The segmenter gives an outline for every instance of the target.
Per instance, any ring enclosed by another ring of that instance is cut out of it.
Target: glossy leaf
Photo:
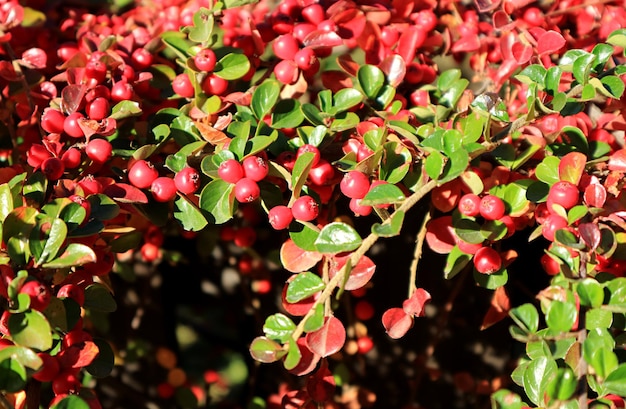
[[[567,181],[577,186],[584,171],[587,160],[586,156],[579,152],[572,152],[562,157],[558,167],[559,177],[560,181]]]
[[[76,395],[68,395],[62,399],[55,405],[50,409],[88,409],[91,407],[82,399]]]
[[[345,223],[338,222],[334,222],[324,226],[315,241],[315,245],[318,252],[329,254],[334,254],[342,252],[346,252],[354,250],[360,246],[362,239],[353,227]]]
[[[529,303],[520,306],[512,309],[509,314],[515,323],[523,330],[528,333],[534,333],[537,331],[539,323],[539,315],[535,306]]]
[[[608,374],[608,375],[604,381],[603,385],[605,389],[608,393],[612,393],[616,394],[620,396],[626,396],[626,364],[622,363],[615,370]]]
[[[174,218],[180,222],[183,228],[187,231],[199,231],[206,227],[208,223],[202,212],[185,197],[180,197],[174,201],[174,209],[173,214]]]
[[[370,281],[376,269],[376,265],[368,256],[362,256],[355,265],[351,266],[348,276],[343,285],[343,288],[348,291],[352,291],[363,287]],[[331,263],[329,271],[329,277],[332,279],[346,264],[351,255],[336,255]]]
[[[283,314],[278,313],[268,317],[264,323],[263,330],[266,336],[270,339],[285,343],[291,336],[296,327],[294,323],[290,318]]]
[[[15,344],[36,349],[41,351],[45,351],[52,347],[52,338],[50,325],[45,317],[41,312],[34,310],[24,312],[15,314],[11,314],[8,323],[9,330],[12,338]]]
[[[303,249],[297,245],[295,243],[292,239],[287,239],[282,245],[280,251],[280,259],[283,266],[286,270],[295,273],[297,273],[308,270],[314,266],[322,259],[323,255],[316,251],[308,251]]]
[[[346,333],[345,328],[342,322],[334,316],[330,316],[326,320],[322,328],[316,331],[308,333],[306,336],[306,343],[309,349],[322,357],[326,357],[339,351],[344,345],[346,338]]]
[[[403,308],[391,308],[386,310],[382,317],[382,322],[388,336],[394,339],[398,339],[404,336],[413,325],[413,317],[405,312]]]
[[[369,99],[375,99],[381,90],[385,82],[385,76],[382,70],[375,66],[369,65],[364,65],[357,71],[357,79],[362,90]]]
[[[108,289],[101,284],[96,283],[88,286],[85,290],[85,295],[84,308],[102,312],[114,312],[117,308],[117,303]]]
[[[388,223],[381,224],[377,223],[373,224],[371,229],[372,233],[376,234],[381,237],[393,237],[400,234],[401,229],[403,225],[404,217],[404,212],[397,209],[392,215]]]
[[[230,53],[221,58],[216,65],[213,73],[217,76],[226,80],[235,80],[240,78],[247,74],[250,68],[250,63],[247,57],[243,54]]]
[[[361,201],[362,205],[372,206],[390,204],[401,202],[405,199],[404,193],[396,185],[385,183],[373,187]]]
[[[357,105],[362,102],[363,98],[363,94],[356,89],[352,88],[344,88],[339,91],[334,95],[333,100],[333,108],[330,113],[335,114],[345,111]]]
[[[0,350],[0,362],[10,358],[18,361],[25,367],[29,368],[36,371],[40,369],[43,363],[42,359],[31,349],[26,347],[20,346],[8,346]]]
[[[250,352],[252,357],[257,361],[264,363],[270,363],[275,362],[282,358],[286,353],[282,348],[282,346],[276,342],[266,337],[256,337],[252,342],[250,346]]]
[[[564,367],[557,370],[553,378],[549,382],[546,387],[547,393],[550,398],[562,401],[570,399],[573,395],[576,389],[578,381],[572,369],[568,367]]]
[[[302,124],[305,118],[301,108],[301,103],[296,100],[288,99],[279,101],[274,107],[272,112],[271,121],[272,127],[277,128],[295,128]]]
[[[547,386],[548,383],[557,370],[557,366],[554,361],[546,357],[541,357],[532,361],[531,361],[524,371],[523,380],[524,389],[529,399],[538,406],[542,405]]]
[[[12,356],[0,361],[0,389],[9,393],[18,392],[24,389],[26,385],[27,376],[26,375],[26,371],[23,365],[16,359],[15,360]]]
[[[560,158],[553,156],[546,156],[542,161],[536,168],[536,178],[550,186],[560,180]],[[572,167],[570,166],[568,169]]]
[[[546,315],[546,321],[549,328],[556,331],[566,332],[570,330],[574,324],[577,318],[577,313],[576,306],[572,303],[554,300],[549,305]]]
[[[290,303],[295,303],[311,296],[325,288],[325,284],[319,276],[310,272],[306,271],[296,275],[294,279],[289,282],[287,287],[286,300]]]
[[[586,278],[577,284],[576,290],[580,300],[581,305],[595,308],[601,306],[604,300],[604,291],[603,286],[594,279],[590,278]]]
[[[272,110],[278,99],[280,92],[280,86],[276,80],[267,79],[254,90],[250,106],[257,119],[263,119]]]
[[[41,265],[45,268],[60,268],[84,265],[88,263],[96,262],[96,256],[93,250],[89,247],[83,244],[77,243],[70,243],[59,256]]]
[[[193,26],[189,28],[188,36],[191,41],[198,43],[204,43],[208,42],[212,33],[214,22],[214,17],[212,11],[206,8],[202,7],[196,11],[193,16]]]
[[[220,179],[215,179],[206,185],[201,192],[199,202],[200,208],[208,213],[208,221],[217,224],[223,224],[232,218],[234,210],[234,184],[230,184]]]

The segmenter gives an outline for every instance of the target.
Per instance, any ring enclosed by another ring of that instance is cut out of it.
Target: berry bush
[[[626,11],[620,1],[446,0],[136,0],[84,1],[0,0],[0,407],[5,408],[341,408],[617,408],[626,406],[626,152],[625,143]]]

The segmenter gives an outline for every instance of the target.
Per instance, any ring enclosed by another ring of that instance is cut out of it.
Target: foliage
[[[502,2],[328,1],[286,0],[280,3],[228,0],[88,3],[62,6],[68,13],[52,13],[45,1],[5,1],[0,6],[2,149],[0,174],[1,294],[0,387],[3,407],[101,408],[95,393],[122,357],[114,341],[98,337],[118,305],[116,286],[133,286],[139,262],[153,266],[165,261],[182,269],[183,255],[167,249],[166,236],[196,241],[206,257],[234,243],[233,261],[239,278],[257,294],[276,292],[282,305],[261,322],[257,337],[245,341],[253,358],[262,363],[280,362],[285,370],[306,379],[299,387],[249,401],[250,407],[349,407],[336,385],[343,381],[330,358],[348,354],[366,354],[374,347],[362,314],[343,316],[336,301],[368,291],[378,279],[376,263],[367,255],[374,245],[405,233],[408,218],[421,220],[412,267],[406,269],[408,293],[378,318],[391,339],[403,338],[427,311],[436,288],[426,289],[416,276],[423,249],[446,256],[441,279],[460,280],[469,273],[476,284],[494,293],[482,327],[489,327],[510,316],[510,336],[526,346],[511,375],[514,391],[492,387],[492,408],[623,407],[626,394],[625,318],[626,310],[626,228],[623,190],[626,159],[623,137],[626,12],[613,1],[595,3],[506,1]],[[513,306],[506,289],[520,249],[508,245],[524,234],[542,244],[541,262],[551,282],[532,301]],[[198,407],[206,398],[205,391],[188,383],[171,350],[159,349],[155,357],[169,376],[156,390],[161,399],[175,398],[180,407]],[[284,284],[268,279],[270,268],[292,273]],[[217,377],[207,371],[204,381],[215,384]],[[42,401],[50,383],[53,401]]]

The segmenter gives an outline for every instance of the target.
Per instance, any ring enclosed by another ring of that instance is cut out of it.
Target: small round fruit
[[[74,394],[79,392],[81,387],[81,383],[73,371],[69,370],[59,374],[52,382],[52,389],[55,395],[66,394]]]
[[[199,189],[200,185],[200,176],[199,172],[195,169],[190,167],[185,167],[175,175],[174,180],[176,187],[181,193],[189,195],[195,193]]]
[[[351,199],[349,203],[349,207],[353,212],[356,216],[367,216],[371,214],[373,210],[372,206],[361,205],[360,203],[361,199],[353,199],[355,198]]]
[[[369,192],[370,184],[369,177],[362,172],[354,170],[346,173],[343,177],[340,183],[340,189],[343,194],[347,197],[353,199],[362,199]]]
[[[269,172],[269,168],[268,164],[266,160],[259,156],[249,156],[244,159],[242,164],[244,172],[245,177],[253,180],[257,182],[262,180],[266,177]]]
[[[195,91],[192,83],[191,82],[187,73],[182,73],[177,75],[172,82],[172,88],[174,92],[182,97],[187,98],[191,98],[195,96]]]
[[[75,112],[65,117],[63,125],[63,129],[65,133],[71,137],[76,138],[81,138],[85,136],[83,131],[79,125],[79,120],[84,118],[83,114],[79,112]]]
[[[108,140],[100,138],[94,138],[89,141],[85,148],[85,151],[87,155],[94,163],[99,164],[103,164],[110,160],[112,156],[112,145]]]
[[[363,354],[365,354],[372,350],[374,346],[373,340],[368,336],[362,336],[357,339],[358,353]]]
[[[66,169],[72,169],[76,168],[81,164],[82,158],[80,150],[76,148],[70,148],[62,154],[61,159]]]
[[[575,206],[579,201],[579,190],[577,186],[567,181],[559,181],[552,185],[549,191],[547,201],[548,209],[552,211],[552,204],[557,204],[568,210]]]
[[[41,119],[41,126],[43,130],[49,133],[59,133],[63,132],[64,128],[65,115],[58,110],[51,108],[46,108],[43,112]]]
[[[282,230],[288,228],[293,220],[293,216],[292,211],[289,207],[282,205],[278,205],[269,210],[268,215],[269,222],[272,227],[276,230]]]
[[[153,64],[154,60],[154,56],[147,49],[143,48],[136,48],[131,55],[131,59],[134,67],[140,71],[147,70]]]
[[[465,216],[472,217],[478,216],[480,214],[481,200],[479,196],[475,194],[469,193],[461,197],[458,204],[458,209],[461,214]]]
[[[228,183],[236,183],[244,177],[244,171],[242,166],[237,160],[233,159],[229,159],[222,162],[219,166],[217,172],[218,176],[223,180]]]
[[[480,206],[479,210],[482,217],[488,220],[498,220],[504,216],[505,212],[505,205],[503,201],[499,197],[492,195],[485,195],[481,200]]]
[[[161,257],[161,251],[160,247],[152,243],[144,243],[140,249],[140,253],[143,261],[147,263],[151,263]]]
[[[93,120],[100,121],[109,116],[111,107],[108,100],[102,97],[98,97],[86,105],[86,112],[89,118]]]
[[[306,71],[313,67],[319,62],[317,57],[313,49],[309,47],[306,47],[296,52],[294,56],[294,60],[299,69]]]
[[[130,100],[133,96],[134,92],[134,88],[131,84],[124,80],[122,80],[114,84],[111,89],[111,100],[116,103],[126,100]]]
[[[211,72],[215,67],[217,60],[215,53],[210,49],[205,48],[199,51],[194,57],[194,63],[196,67],[201,71]]]
[[[543,254],[540,260],[540,261],[543,268],[545,272],[549,275],[553,276],[558,274],[560,270],[560,266],[558,262],[553,258],[547,254]]]
[[[44,174],[48,180],[52,181],[56,181],[62,177],[65,170],[65,167],[61,159],[55,157],[51,157],[44,160],[41,164],[41,169]]]
[[[335,177],[335,169],[328,161],[324,159],[320,159],[320,161],[314,166],[311,169],[308,176],[308,180],[315,186],[325,186],[331,183],[331,182]]]
[[[299,45],[298,42],[291,33],[281,35],[274,40],[272,44],[272,49],[275,55],[279,58],[283,60],[293,60],[295,56],[299,49]]]
[[[559,230],[568,226],[567,220],[561,216],[556,214],[550,214],[545,220],[542,226],[542,233],[543,237],[550,241],[554,241],[555,233]]]
[[[129,170],[128,173],[128,178],[131,184],[136,187],[142,189],[151,187],[153,181],[159,176],[157,171],[151,163],[147,161],[142,159],[135,162]]]
[[[163,203],[172,201],[176,197],[177,191],[175,182],[172,178],[166,177],[157,177],[152,183],[150,188],[153,197],[157,202],[161,202]]]
[[[299,157],[304,154],[308,152],[313,153],[313,158],[311,162],[312,167],[316,166],[319,162],[321,158],[321,154],[319,150],[320,149],[315,146],[310,144],[305,144],[301,146],[300,146],[297,151],[297,157]]]
[[[36,280],[32,280],[25,283],[21,288],[19,292],[25,294],[27,294],[30,298],[30,307],[35,310],[42,311],[46,309],[49,304],[51,299],[51,295],[50,291],[46,285]]]
[[[59,289],[56,296],[59,298],[70,298],[74,300],[79,306],[83,306],[85,300],[84,289],[76,284],[66,284]]]
[[[216,95],[221,96],[227,91],[228,87],[228,81],[214,74],[212,74],[205,78],[205,79],[202,83],[202,89],[206,94],[211,95]]]
[[[235,183],[235,197],[239,203],[247,203],[255,201],[260,195],[260,189],[256,181],[244,177]]]
[[[274,73],[278,81],[286,85],[291,85],[295,84],[298,79],[299,73],[299,68],[293,60],[281,60],[274,68]]]
[[[296,220],[305,221],[311,221],[315,219],[319,214],[319,206],[317,202],[310,196],[305,195],[295,200],[292,206],[292,212],[293,216]]]
[[[477,271],[482,274],[492,274],[500,270],[502,266],[502,259],[497,251],[490,247],[483,247],[477,251],[474,255],[474,265]]]

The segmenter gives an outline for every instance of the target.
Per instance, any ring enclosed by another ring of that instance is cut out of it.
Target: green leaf
[[[282,346],[276,342],[266,337],[256,337],[252,342],[250,346],[250,352],[252,357],[256,360],[262,363],[270,363],[275,362],[282,358],[286,353],[282,348]]]
[[[445,166],[444,156],[440,152],[436,151],[432,151],[426,158],[424,166],[425,166],[425,170],[429,177],[433,179],[437,180],[443,171]]]
[[[444,268],[444,279],[451,279],[463,270],[471,260],[472,256],[463,252],[455,245],[451,251],[447,256],[446,260],[446,264]]]
[[[544,88],[547,71],[542,65],[537,64],[533,64],[524,68],[519,74],[515,76],[517,79],[527,84],[532,82],[537,83],[540,87]]]
[[[593,67],[596,60],[596,56],[590,53],[586,53],[576,58],[573,63],[573,67],[572,69],[574,77],[578,82],[582,84],[586,84],[589,78],[591,70]]]
[[[581,281],[577,284],[576,290],[580,300],[581,305],[595,308],[601,306],[604,300],[604,291],[603,286],[594,279],[590,278],[586,278]]]
[[[539,323],[539,315],[536,308],[533,304],[527,303],[515,308],[514,308],[509,311],[509,315],[518,326],[527,333],[533,333],[537,332],[538,327]]]
[[[554,66],[548,69],[546,73],[545,80],[545,86],[546,90],[551,92],[555,96],[558,92],[558,88],[560,84],[560,80],[562,75],[562,71],[560,67]]]
[[[29,348],[15,345],[17,346],[8,346],[4,348],[0,351],[0,361],[4,361],[7,359],[11,359],[15,360],[25,367],[27,367],[35,371],[39,370],[43,363],[42,359],[36,354],[36,352]]]
[[[613,313],[610,311],[597,308],[586,311],[585,320],[585,329],[606,328],[610,328],[613,322]]]
[[[108,117],[118,120],[126,118],[138,116],[142,114],[143,112],[140,107],[140,104],[137,102],[129,100],[125,100],[116,104],[111,110],[111,115]]]
[[[620,28],[610,33],[606,41],[609,44],[620,47],[621,48],[625,48],[626,50],[626,29]]]
[[[455,68],[453,69],[449,69],[441,73],[437,80],[437,88],[443,91],[447,91],[455,86],[459,79],[461,79],[461,74],[462,74],[460,69]]]
[[[48,217],[43,217],[38,220],[37,225],[32,229],[29,241],[30,250],[35,259],[35,265],[39,265],[55,257],[66,239],[67,233],[67,226],[61,219]]]
[[[214,23],[214,17],[212,11],[206,8],[202,7],[193,14],[193,26],[187,28],[189,29],[188,36],[191,41],[199,43],[205,43],[210,40],[213,29]]]
[[[577,317],[577,311],[576,306],[572,303],[555,300],[550,303],[546,315],[546,321],[549,328],[556,331],[565,332],[569,331],[572,327]]]
[[[354,250],[360,246],[362,239],[353,227],[345,223],[339,222],[334,222],[324,226],[314,243],[318,252],[329,254],[334,254],[342,252],[346,252]]]
[[[118,308],[115,300],[109,290],[101,284],[96,283],[88,286],[85,290],[85,298],[84,307],[95,311],[106,312],[113,312]]]
[[[292,201],[299,197],[300,192],[306,181],[310,170],[311,169],[314,156],[315,156],[313,152],[306,152],[303,154],[298,156],[294,165],[292,172],[291,188],[292,192]]]
[[[490,274],[482,274],[474,269],[473,275],[474,279],[479,286],[489,289],[494,290],[505,285],[508,280],[508,271],[504,268],[497,272]]]
[[[359,124],[360,120],[359,116],[353,112],[341,112],[336,115],[330,126],[330,130],[333,132],[340,132],[352,129],[356,127]]]
[[[371,228],[372,233],[376,234],[380,237],[392,237],[397,236],[400,232],[403,225],[404,217],[404,212],[397,209],[392,215],[388,223],[381,224],[379,223],[374,223]]]
[[[462,218],[457,220],[454,224],[455,233],[459,238],[468,243],[474,244],[478,244],[482,243],[485,239],[481,231],[481,227],[478,223],[474,221],[469,219]]]
[[[226,80],[235,80],[241,78],[248,73],[250,67],[250,63],[247,57],[243,54],[230,53],[221,58],[216,65],[214,71],[215,75]]]
[[[314,146],[318,146],[322,143],[328,132],[328,130],[325,126],[321,125],[319,125],[314,128],[313,129],[308,136],[307,143],[312,145]]]
[[[588,358],[588,362],[589,364],[600,378],[603,378],[614,371],[618,366],[619,362],[616,354],[611,350],[607,348],[599,348],[592,351],[590,356]]]
[[[275,80],[271,79],[267,79],[254,90],[251,101],[250,106],[256,118],[262,120],[272,109],[278,100],[280,92],[280,84]]]
[[[87,372],[97,378],[103,378],[109,376],[114,367],[115,355],[108,341],[101,338],[94,338],[93,341],[98,348],[99,352],[95,359],[85,368]]]
[[[207,145],[207,141],[198,141],[196,142],[190,143],[182,147],[179,151],[174,154],[170,155],[166,158],[166,166],[174,172],[178,172],[187,166],[188,161],[188,157],[192,156],[201,151]]]
[[[34,173],[28,178],[26,182],[23,186],[23,194],[26,199],[32,202],[41,204],[44,202],[45,196],[48,186],[48,182],[46,178],[43,173],[38,171]]]
[[[234,210],[234,185],[226,182],[220,179],[216,179],[207,184],[203,189],[200,195],[199,205],[202,210],[206,211],[209,215],[208,222],[215,224],[223,224],[232,218]]]
[[[360,67],[357,73],[357,79],[361,88],[367,97],[372,100],[378,96],[385,82],[385,76],[382,70],[375,66],[371,65],[365,65]]]
[[[12,193],[8,184],[4,183],[4,184],[0,185],[0,222],[4,221],[6,217],[13,209],[13,198]]]
[[[626,363],[622,363],[614,370],[608,375],[604,381],[604,385],[606,392],[616,394],[620,396],[626,396]]]
[[[78,396],[74,395],[69,395],[61,400],[54,406],[50,409],[89,409],[90,407],[85,401]]]
[[[97,261],[95,253],[89,246],[78,243],[70,243],[65,249],[61,255],[43,264],[42,267],[51,269],[78,266]]]
[[[274,107],[271,118],[272,127],[277,129],[284,128],[295,128],[301,125],[305,118],[300,102],[294,99],[286,99],[278,102]]]
[[[180,60],[186,60],[189,55],[189,51],[190,45],[186,38],[187,36],[183,33],[176,31],[166,31],[161,34],[161,38],[164,43],[177,55]]]
[[[302,357],[300,350],[296,342],[292,339],[288,339],[288,350],[283,363],[285,369],[290,370],[296,367],[300,361]]]
[[[530,400],[538,406],[542,406],[544,395],[548,383],[557,371],[557,367],[556,362],[545,357],[541,357],[532,361],[531,361],[524,372],[523,379],[523,384],[526,394]]]
[[[594,99],[596,95],[596,90],[593,85],[588,83],[584,86],[582,91],[581,94],[581,100],[584,101],[588,101]]]
[[[440,183],[444,183],[451,180],[455,179],[463,173],[469,164],[469,155],[465,149],[460,149],[448,155],[449,160],[446,164],[442,177],[439,179]]]
[[[525,406],[520,397],[520,396],[506,389],[501,389],[491,394],[491,405],[492,409],[520,409]]]
[[[304,116],[311,124],[315,126],[320,125],[325,125],[325,120],[320,111],[315,105],[308,103],[304,103],[301,107],[302,112]]]
[[[311,296],[325,288],[325,284],[319,276],[308,271],[297,274],[292,281],[289,282],[286,293],[286,300],[290,303],[296,303]]]
[[[608,75],[610,76],[605,76],[600,79],[602,86],[611,97],[620,99],[623,94],[625,86],[622,80],[618,76]]]
[[[43,351],[50,349],[52,346],[52,341],[51,328],[46,318],[41,312],[34,310],[24,312],[10,315],[8,325],[11,336],[16,345],[27,347]]]
[[[535,176],[541,181],[551,186],[555,183],[559,181],[559,170],[560,158],[553,156],[548,156],[543,159],[541,163],[537,166]]]
[[[296,327],[293,321],[285,315],[281,313],[277,313],[268,317],[265,322],[263,328],[264,333],[269,339],[276,340],[283,343],[288,341]]]
[[[20,362],[12,357],[8,357],[0,362],[0,389],[10,393],[18,392],[25,389],[26,384],[26,370]]]
[[[174,208],[173,215],[176,220],[178,220],[186,231],[199,231],[206,227],[208,223],[201,211],[185,197],[179,197],[174,203]]]
[[[469,83],[468,79],[461,78],[456,81],[452,87],[451,87],[440,96],[439,102],[441,105],[453,108],[455,107]],[[497,115],[491,114],[497,117],[502,115],[499,111],[494,111]]]
[[[110,220],[117,216],[120,212],[120,208],[118,204],[109,197],[103,194],[96,194],[94,195],[89,195],[87,199],[89,201],[91,208],[91,217],[97,220],[102,221]]]
[[[307,251],[318,251],[315,243],[319,234],[319,231],[313,229],[305,224],[296,223],[292,223],[292,227],[291,225],[290,228],[289,234],[294,243],[300,248]]]
[[[394,185],[387,183],[382,183],[371,188],[365,197],[360,201],[361,205],[368,206],[372,206],[390,204],[402,202],[405,198],[404,194],[401,189]]]
[[[385,143],[384,148],[383,160],[379,169],[379,178],[386,181],[391,184],[399,183],[407,174],[413,159],[409,149],[397,142],[394,141]]]
[[[558,368],[553,378],[548,383],[546,387],[548,396],[552,399],[563,401],[570,399],[573,395],[576,389],[578,381],[573,371],[570,367],[566,367],[562,368]]]
[[[329,113],[334,114],[349,110],[351,108],[359,104],[363,101],[363,94],[359,90],[352,88],[343,88],[336,93],[333,98],[334,103],[333,108]]]

